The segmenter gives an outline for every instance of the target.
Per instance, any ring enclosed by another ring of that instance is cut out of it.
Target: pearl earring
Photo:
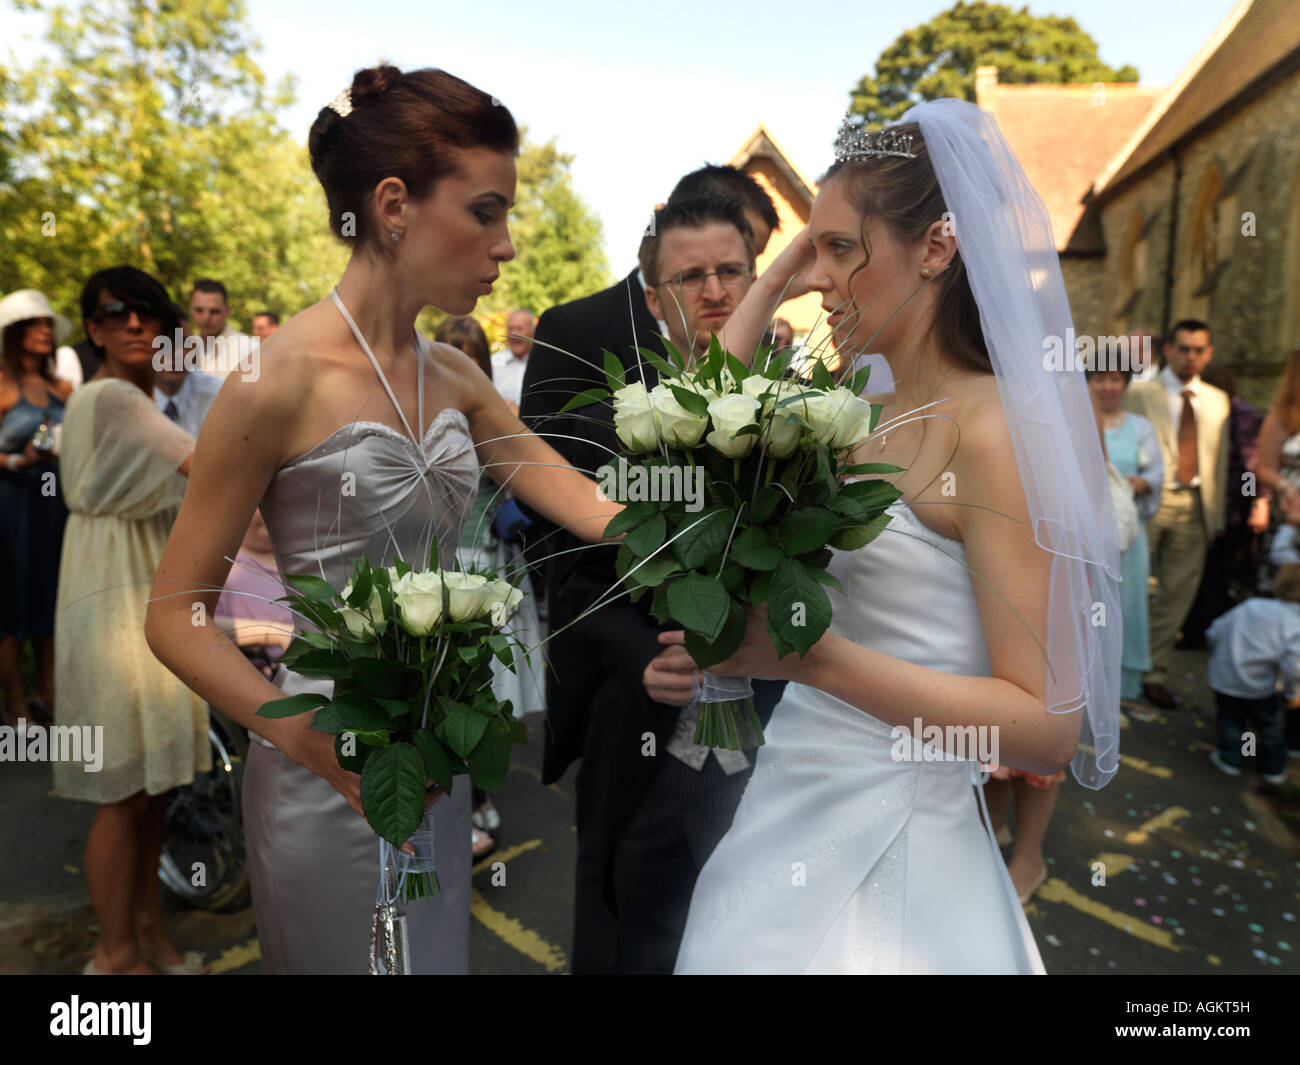
[[[396,243],[399,239],[400,235],[399,230],[395,229],[391,232],[391,239]]]
[[[930,277],[932,272],[930,268],[924,268],[920,271],[924,277]]]

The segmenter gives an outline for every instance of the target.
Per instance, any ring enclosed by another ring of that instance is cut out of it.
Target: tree
[[[1027,6],[1017,11],[1002,4],[960,2],[922,26],[906,31],[879,56],[874,77],[865,74],[851,92],[850,113],[860,116],[866,128],[878,128],[896,119],[917,102],[947,97],[963,98],[975,102],[974,69],[984,65],[997,66],[1001,84],[1055,83],[1137,82],[1138,70],[1130,64],[1116,70],[1098,59],[1096,42],[1070,17],[1031,15]]]
[[[323,197],[307,164],[306,153],[276,123],[273,112],[293,101],[290,80],[270,92],[254,59],[241,0],[108,0],[76,9],[24,0],[23,8],[47,13],[49,55],[24,70],[0,69],[0,88],[9,124],[0,142],[0,228],[6,253],[0,258],[0,292],[28,286],[44,290],[59,309],[76,320],[78,291],[87,276],[99,268],[127,262],[155,274],[178,300],[198,276],[215,276],[226,284],[240,324],[265,305],[290,314],[323,295],[341,271],[347,253],[330,237]]]

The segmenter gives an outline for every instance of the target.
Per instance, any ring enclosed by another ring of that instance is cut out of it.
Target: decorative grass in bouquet
[[[667,343],[667,360],[642,347],[642,356],[659,371],[660,382],[648,392],[642,382],[628,384],[618,359],[605,353],[607,389],[591,389],[572,399],[565,410],[612,399],[615,428],[624,451],[614,466],[601,470],[601,492],[628,505],[606,527],[605,536],[624,535],[615,567],[635,599],[651,593],[653,615],[662,624],[677,622],[685,631],[685,644],[695,661],[705,667],[731,657],[743,642],[747,610],[766,605],[768,630],[780,656],[806,653],[831,624],[831,603],[825,587],[843,588],[827,568],[834,548],[849,550],[868,545],[890,521],[886,508],[901,496],[896,487],[874,476],[901,471],[899,467],[881,463],[851,464],[850,455],[875,427],[882,408],[859,398],[868,378],[866,368],[838,383],[821,362],[816,362],[810,385],[790,376],[791,352],[759,351],[751,368],[725,351],[714,336],[707,352],[690,371],[678,350]],[[748,678],[719,678],[704,672],[695,743],[741,750],[764,742]]]
[[[288,605],[317,629],[296,634],[281,662],[306,678],[333,680],[333,698],[308,692],[265,703],[257,715],[278,719],[315,711],[312,728],[335,736],[335,750],[342,768],[361,774],[361,798],[366,820],[380,838],[380,876],[387,878],[390,862],[405,867],[397,890],[405,901],[436,895],[439,889],[433,863],[432,816],[426,817],[427,778],[451,794],[454,776],[467,773],[473,785],[492,793],[499,790],[508,768],[512,743],[526,743],[523,723],[514,718],[510,701],[498,702],[492,691],[492,658],[513,669],[515,638],[503,630],[523,596],[510,582],[480,574],[438,570],[436,543],[430,549],[430,570],[416,571],[401,561],[391,568],[375,567],[365,558],[353,560],[351,581],[340,591],[316,576],[289,576]],[[412,861],[391,851],[411,838],[417,857]]]

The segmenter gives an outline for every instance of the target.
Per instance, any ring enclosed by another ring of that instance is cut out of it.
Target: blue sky
[[[912,0],[905,4],[824,0],[798,15],[798,5],[770,0],[748,2],[666,0],[637,4],[583,0],[491,0],[479,3],[406,0],[374,0],[364,5],[338,0],[250,0],[250,22],[264,49],[257,58],[272,81],[289,72],[298,77],[298,103],[281,121],[301,142],[318,109],[348,84],[355,69],[384,58],[400,67],[442,66],[501,99],[535,139],[557,138],[560,148],[576,156],[571,172],[578,192],[603,220],[611,268],[618,274],[630,268],[647,212],[667,195],[677,177],[704,162],[726,162],[760,121],[814,180],[829,165],[831,140],[847,106],[849,89],[899,33],[951,6],[951,0]],[[1035,0],[1027,6],[1036,14],[1071,15],[1098,41],[1101,58],[1114,66],[1134,63],[1146,84],[1170,83],[1234,6],[1231,1]],[[22,54],[13,30],[40,25],[6,7],[0,11],[0,37]]]

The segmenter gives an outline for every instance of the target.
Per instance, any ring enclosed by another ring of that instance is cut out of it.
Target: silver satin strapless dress
[[[441,565],[452,565],[460,528],[475,495],[479,471],[465,415],[449,408],[437,414],[419,438],[374,421],[348,424],[277,471],[261,504],[281,574],[313,574],[341,589],[350,575],[350,560],[360,555],[389,566],[399,557],[417,568],[427,565],[430,533],[437,533]],[[378,837],[335,789],[254,736],[243,786],[245,830],[264,973],[368,973],[371,919],[379,880]],[[433,809],[441,896],[406,905],[413,973],[467,973],[471,861],[471,787],[464,775]],[[310,680],[281,668],[275,681],[287,695],[312,690],[330,695],[333,682]],[[391,399],[392,393],[372,355],[372,363]],[[423,360],[418,394],[423,398]]]

